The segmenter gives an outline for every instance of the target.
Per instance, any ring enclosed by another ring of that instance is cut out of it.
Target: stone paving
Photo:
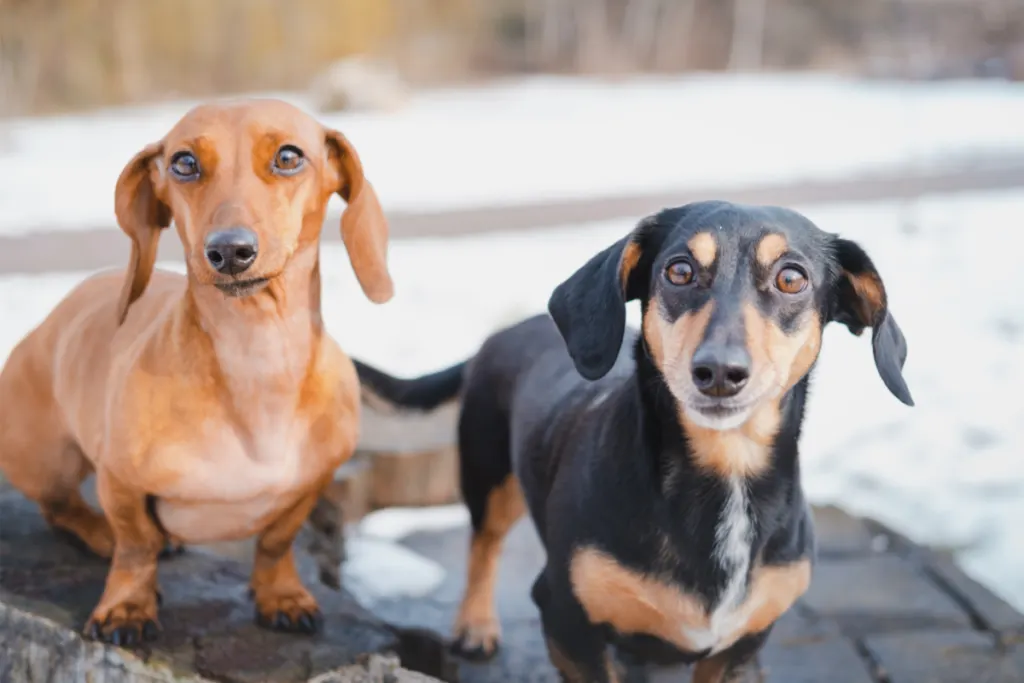
[[[349,594],[330,590],[316,583],[316,568],[304,557],[303,572],[308,587],[316,594],[325,617],[323,633],[315,637],[274,633],[255,626],[253,605],[247,594],[248,571],[244,564],[193,551],[160,562],[160,581],[164,604],[159,615],[163,631],[153,647],[127,651],[82,640],[78,634],[102,592],[108,565],[47,528],[35,505],[0,485],[0,683],[149,683],[177,681],[196,683],[302,683],[315,676],[328,676],[317,683],[409,683],[432,680],[399,668],[392,655],[404,656],[407,664],[438,667],[435,673],[443,674],[443,649],[436,639],[394,629],[359,606]]]
[[[948,557],[916,546],[880,526],[853,518],[832,507],[815,510],[821,549],[810,591],[776,628],[760,660],[761,679],[767,683],[1007,683],[1024,680],[1024,617],[957,569]],[[528,598],[530,585],[543,563],[543,551],[530,523],[524,519],[510,534],[500,569],[498,600],[505,641],[495,660],[484,664],[460,663],[460,683],[499,683],[503,682],[558,683],[558,677],[547,662],[536,609]],[[468,545],[467,529],[438,533],[418,533],[403,540],[407,546],[447,567],[448,579],[434,593],[420,600],[383,603],[372,608],[379,616],[395,624],[432,629],[448,634],[465,580],[464,564]],[[682,671],[646,671],[630,669],[627,683],[687,680]]]
[[[464,663],[447,656],[445,644],[463,586],[468,529],[415,533],[401,541],[408,547],[442,564],[449,571],[444,582],[429,596],[360,606],[348,593],[328,590],[316,582],[316,566],[304,555],[303,572],[325,610],[325,632],[315,637],[274,634],[255,627],[246,588],[246,564],[195,550],[161,561],[161,586],[165,596],[160,618],[165,631],[153,647],[132,652],[85,642],[76,634],[101,592],[107,566],[48,530],[35,507],[13,491],[0,489],[0,652],[14,654],[0,660],[0,683],[174,681],[238,683],[327,681],[389,682],[443,680],[452,683],[558,683],[546,656],[535,607],[528,597],[530,583],[543,562],[543,553],[529,520],[522,520],[508,537],[500,573],[498,602],[504,630],[504,645],[492,662]],[[759,680],[768,683],[1007,683],[1024,680],[1024,617],[957,569],[946,556],[918,547],[877,525],[849,517],[832,507],[816,510],[822,547],[811,590],[777,627],[759,662]],[[626,683],[656,683],[687,679],[685,669],[649,670],[627,665]]]

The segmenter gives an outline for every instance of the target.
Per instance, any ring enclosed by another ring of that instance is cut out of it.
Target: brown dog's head
[[[374,190],[365,178],[357,152],[340,132],[328,129],[294,106],[274,99],[200,105],[187,113],[162,140],[145,147],[128,163],[117,181],[115,205],[118,222],[132,240],[132,255],[121,300],[120,314],[122,322],[129,306],[144,292],[155,263],[159,231],[175,221],[185,252],[189,275],[195,285],[216,287],[229,296],[246,296],[258,292],[288,267],[292,255],[301,250],[316,247],[328,199],[336,192],[348,203],[341,220],[342,237],[361,287],[369,299],[380,304],[392,298],[393,287],[387,266],[387,224]]]
[[[872,261],[857,244],[821,230],[801,214],[783,208],[742,206],[725,202],[702,202],[663,211],[642,221],[631,234],[594,257],[554,291],[548,306],[581,376],[596,380],[611,369],[623,340],[626,302],[638,298],[643,304],[643,346],[689,423],[706,429],[732,429],[746,422],[763,405],[774,404],[809,373],[818,356],[824,324],[836,320],[856,334],[871,326],[875,364],[885,385],[902,403],[914,405],[902,374],[907,349],[903,334],[888,309],[884,284]]]

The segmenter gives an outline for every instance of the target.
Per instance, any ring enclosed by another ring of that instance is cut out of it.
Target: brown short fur
[[[202,542],[258,536],[252,583],[257,611],[264,623],[309,631],[317,614],[316,602],[300,582],[290,549],[292,541],[336,468],[351,456],[358,436],[359,386],[353,364],[324,329],[320,314],[319,235],[328,199],[338,193],[348,202],[340,227],[352,264],[366,295],[375,302],[388,301],[394,289],[386,265],[387,227],[381,207],[350,142],[290,105],[271,99],[199,106],[185,115],[162,140],[146,146],[126,165],[116,184],[115,207],[119,225],[133,242],[128,271],[98,274],[81,283],[13,350],[0,376],[0,467],[14,486],[38,503],[50,524],[74,533],[99,555],[113,558],[105,590],[88,623],[89,634],[122,645],[153,636],[157,628],[156,557],[167,541]],[[258,283],[247,296],[227,296],[221,288],[234,286],[205,261],[204,238],[213,231],[243,225],[259,237],[259,254],[250,272]],[[159,235],[173,220],[185,252],[188,276],[154,271]],[[286,177],[270,170],[279,146],[288,143],[304,150],[302,172]],[[202,174],[188,183],[169,171],[174,156],[183,149],[195,156]],[[103,514],[96,514],[81,501],[79,483],[95,471]]]

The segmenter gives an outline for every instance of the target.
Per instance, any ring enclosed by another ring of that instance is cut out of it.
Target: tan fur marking
[[[696,464],[723,477],[740,476],[754,476],[764,471],[770,464],[771,446],[779,427],[780,415],[779,399],[809,371],[820,350],[821,323],[815,312],[809,313],[797,331],[791,335],[786,334],[772,321],[764,318],[751,303],[744,307],[747,348],[752,360],[752,374],[755,390],[764,394],[765,398],[742,426],[729,430],[716,430],[697,426],[683,411],[680,415]],[[665,320],[656,304],[649,307],[643,321],[643,333],[654,363],[667,378],[688,372],[690,360],[703,338],[707,323],[711,315],[713,303],[709,302],[699,311],[686,314],[673,324]]]
[[[628,284],[628,280],[633,270],[639,262],[642,255],[642,248],[635,242],[629,241],[624,248],[622,254],[620,262],[620,281],[624,293]]]
[[[751,303],[744,307],[747,349],[752,361],[752,375],[757,386],[753,389],[765,393],[766,397],[742,426],[731,430],[711,430],[697,426],[683,414],[682,418],[696,462],[701,466],[725,477],[736,476],[756,476],[770,466],[771,446],[780,426],[781,415],[779,401],[809,370],[817,357],[820,347],[821,323],[815,313],[809,313],[798,330],[789,336],[772,321],[764,318]]]
[[[611,624],[620,633],[646,634],[658,637],[683,649],[693,650],[696,646],[684,635],[683,628],[699,629],[707,627],[707,616],[699,599],[659,580],[623,566],[607,554],[592,548],[585,548],[575,553],[570,566],[570,577],[574,592],[593,624]]]
[[[778,406],[773,404],[764,406],[742,426],[734,430],[723,431],[698,427],[683,412],[680,416],[697,465],[727,477],[736,474],[753,475],[764,470],[769,462],[771,442],[777,430]],[[656,365],[664,375],[674,375],[688,371],[690,360],[702,340],[713,309],[714,303],[710,302],[697,312],[684,314],[675,324],[665,321],[656,306],[650,306],[643,322],[645,338]]]
[[[760,633],[773,623],[795,603],[809,588],[813,569],[809,560],[803,559],[788,565],[762,566],[755,569],[752,576],[750,590],[744,604],[750,610],[743,629],[743,635]]]
[[[771,446],[779,426],[779,407],[777,402],[769,401],[758,407],[744,424],[734,429],[718,430],[701,427],[692,422],[684,412],[680,415],[695,463],[704,470],[716,473],[725,479],[736,476],[749,477],[758,475],[768,468],[771,458]]]
[[[753,304],[744,304],[743,312],[746,334],[747,349],[752,361],[753,377],[769,376],[777,392],[777,398],[793,387],[807,372],[817,357],[820,349],[821,323],[816,313],[810,310],[793,334],[786,334],[774,321],[764,318]]]
[[[878,277],[872,273],[867,273],[860,275],[855,275],[847,271],[842,272],[852,285],[857,296],[857,312],[859,320],[863,325],[868,327],[872,326],[877,315],[885,306],[885,299],[884,288]]]
[[[701,266],[705,268],[710,268],[713,264],[716,258],[717,252],[717,241],[711,233],[705,232],[700,232],[695,235],[689,240],[687,245],[691,253]]]
[[[496,611],[494,594],[499,560],[505,536],[512,527],[527,510],[517,479],[509,474],[502,483],[490,492],[481,529],[472,536],[470,551],[467,584],[454,630],[456,636],[467,649],[480,648],[489,653],[493,651],[500,637],[500,627]]]
[[[787,251],[789,245],[787,240],[783,235],[775,233],[771,233],[762,238],[757,246],[756,253],[756,257],[759,263],[765,267],[769,267],[783,254]]]
[[[657,578],[623,566],[604,552],[593,548],[585,548],[575,553],[570,564],[570,576],[573,590],[593,624],[609,624],[622,634],[639,633],[658,637],[682,649],[693,651],[696,646],[685,633],[710,629],[710,616],[699,599]],[[754,567],[747,596],[737,610],[736,627],[722,633],[717,648],[724,649],[746,635],[760,632],[780,617],[808,589],[812,567],[807,559],[788,565]]]
[[[713,309],[713,302],[709,302],[698,311],[686,313],[673,323],[664,318],[656,300],[648,308],[642,324],[644,337],[656,366],[664,374],[688,371],[689,362],[702,339]]]

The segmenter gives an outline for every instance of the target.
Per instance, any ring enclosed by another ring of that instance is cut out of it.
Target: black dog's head
[[[809,372],[818,356],[823,328],[830,320],[844,324],[856,335],[871,326],[875,364],[885,385],[903,404],[914,405],[901,372],[907,352],[904,336],[888,308],[884,285],[870,258],[857,244],[821,230],[804,216],[784,208],[747,206],[718,201],[697,203],[663,211],[642,221],[629,235],[597,255],[553,291],[548,308],[582,377],[593,380],[605,375],[614,364],[625,330],[625,303],[636,298],[642,301],[644,346],[689,422],[708,429],[732,429],[746,422],[762,405],[774,404]]]

